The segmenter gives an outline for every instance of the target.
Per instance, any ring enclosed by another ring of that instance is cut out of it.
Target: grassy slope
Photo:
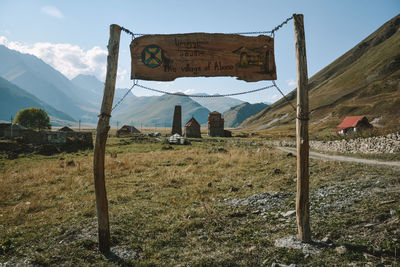
[[[380,124],[390,127],[394,127],[400,123],[400,78],[400,15],[398,15],[364,40],[358,45],[312,77],[309,81],[310,90],[309,95],[311,118],[311,131],[331,131],[344,116],[351,115],[365,115],[371,119],[383,116]],[[281,100],[244,122],[241,126],[256,129],[269,128],[278,125],[282,130],[293,129],[295,113],[285,101]],[[276,118],[286,114],[290,115],[266,127],[262,126]],[[295,90],[288,95],[295,105]],[[325,121],[317,122],[329,115]]]
[[[175,146],[173,150],[163,150],[161,143],[130,143],[128,139],[121,140],[111,138],[107,147],[106,168],[107,189],[109,202],[112,245],[116,256],[107,258],[97,252],[97,227],[95,210],[91,151],[72,154],[62,154],[49,157],[37,156],[22,157],[13,161],[0,159],[1,184],[0,191],[0,262],[16,265],[24,262],[39,265],[65,265],[106,266],[116,264],[138,266],[181,265],[208,266],[213,264],[220,266],[258,266],[263,263],[269,266],[274,262],[285,263],[307,263],[315,266],[353,263],[362,264],[366,262],[393,264],[400,247],[396,240],[400,240],[399,180],[400,170],[391,168],[370,167],[352,164],[311,160],[311,224],[314,240],[319,240],[328,235],[335,245],[322,248],[321,254],[308,258],[300,251],[274,247],[275,239],[296,234],[295,216],[283,217],[277,213],[294,209],[296,159],[269,147],[215,143],[195,143],[191,146]],[[226,203],[226,199],[244,198],[262,192],[280,192],[283,202],[275,208],[260,213],[260,208],[250,206],[234,207]],[[337,254],[334,248],[341,245],[347,246],[347,252],[342,255]],[[117,152],[117,158],[110,157],[111,152]],[[379,204],[388,200],[396,201],[385,204]],[[229,189],[233,187],[239,188],[237,192]],[[76,165],[68,164],[72,159]]]

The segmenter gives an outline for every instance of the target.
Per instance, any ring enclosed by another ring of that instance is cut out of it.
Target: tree
[[[28,128],[39,129],[37,130],[44,129],[49,129],[51,128],[50,121],[49,117],[46,112],[42,109],[31,107],[32,108],[27,108],[19,111],[16,116],[14,120],[14,123],[16,123]]]

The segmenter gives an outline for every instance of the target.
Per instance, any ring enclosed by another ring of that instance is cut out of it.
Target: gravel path
[[[359,163],[371,165],[378,165],[391,166],[400,167],[400,162],[396,161],[383,161],[375,160],[363,159],[345,156],[332,155],[322,154],[324,153],[312,152],[310,150],[310,158],[332,160],[350,162]],[[279,149],[285,152],[292,153],[296,154],[296,149],[294,148],[282,147],[276,147]]]

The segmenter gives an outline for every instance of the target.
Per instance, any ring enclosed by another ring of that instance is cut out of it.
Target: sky
[[[104,81],[106,69],[107,46],[109,35],[109,24],[117,24],[137,33],[164,34],[197,32],[220,33],[229,33],[255,31],[269,31],[295,13],[304,15],[308,72],[311,77],[361,41],[387,21],[400,13],[400,0],[310,0],[300,1],[290,0],[224,1],[220,0],[184,1],[173,0],[131,1],[116,0],[112,1],[54,0],[0,0],[0,44],[21,52],[35,55],[71,79],[79,74],[91,74]],[[225,94],[246,91],[270,85],[272,81],[250,82],[240,81],[230,77],[197,78],[179,78],[172,82],[138,81],[142,85],[170,92]],[[296,88],[296,67],[294,42],[293,20],[275,33],[275,57],[278,78],[276,82],[285,94]],[[129,47],[131,36],[121,33],[117,88],[130,88],[132,84],[130,77],[130,56]],[[266,102],[274,102],[282,96],[274,89],[235,97],[251,103]],[[135,87],[133,93],[138,96],[152,95],[156,93]]]

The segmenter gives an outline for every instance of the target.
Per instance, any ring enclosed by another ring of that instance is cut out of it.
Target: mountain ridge
[[[366,115],[370,120],[380,118],[380,124],[386,127],[394,127],[399,124],[400,110],[397,106],[400,106],[400,14],[384,24],[354,47],[332,62],[309,79],[310,129],[331,131],[345,116],[356,115]],[[244,121],[241,126],[256,130],[271,129],[277,127],[285,127],[294,128],[296,114],[285,100],[281,99],[254,116]],[[286,96],[296,106],[296,89]]]

